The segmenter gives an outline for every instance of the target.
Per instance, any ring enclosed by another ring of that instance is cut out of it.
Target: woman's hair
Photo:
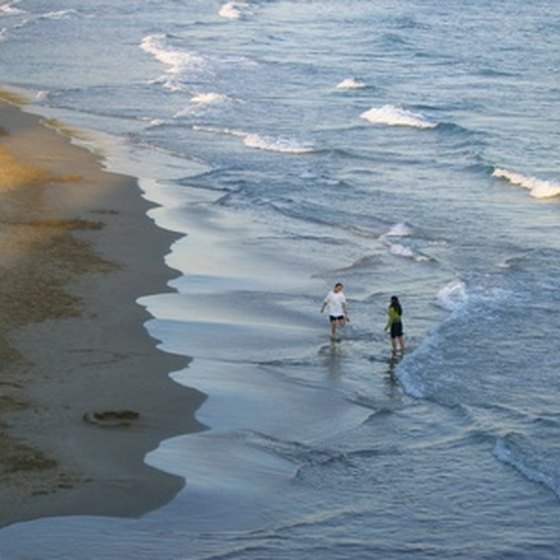
[[[400,315],[402,315],[402,308],[400,304],[399,300],[397,296],[392,296],[391,299],[390,307],[392,307]]]

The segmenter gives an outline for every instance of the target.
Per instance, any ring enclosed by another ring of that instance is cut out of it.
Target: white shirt
[[[344,294],[341,290],[337,293],[332,290],[327,294],[324,302],[327,306],[329,315],[334,317],[345,316],[343,304],[347,302]]]

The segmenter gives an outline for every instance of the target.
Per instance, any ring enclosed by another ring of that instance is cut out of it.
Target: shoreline
[[[0,271],[0,309],[3,319],[0,331],[0,442],[4,450],[0,459],[0,498],[11,506],[0,511],[0,527],[41,517],[80,514],[122,516],[137,516],[166,504],[184,485],[184,479],[149,467],[143,457],[167,438],[204,429],[193,415],[205,398],[203,394],[175,383],[169,374],[187,367],[189,359],[160,351],[144,326],[151,315],[135,301],[141,296],[171,291],[167,284],[174,272],[164,264],[164,256],[177,235],[158,228],[146,214],[154,205],[144,200],[136,178],[105,171],[98,157],[47,126],[43,120],[0,98],[0,242],[3,250]]]

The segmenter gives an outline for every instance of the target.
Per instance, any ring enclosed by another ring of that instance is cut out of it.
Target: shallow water
[[[558,124],[559,9],[555,2],[507,0],[497,6],[479,2],[458,6],[436,0],[395,2],[278,0],[229,2],[165,1],[114,3],[101,0],[77,7],[72,2],[19,0],[0,8],[1,74],[4,84],[22,89],[35,98],[31,110],[91,130],[92,144],[104,151],[109,167],[141,177],[145,196],[162,205],[150,214],[160,226],[184,233],[165,260],[182,274],[172,283],[174,294],[148,294],[139,301],[155,316],[146,326],[165,350],[194,357],[188,368],[172,376],[210,396],[197,415],[209,430],[165,441],[145,459],[151,464],[186,477],[187,487],[169,505],[138,520],[74,517],[19,524],[0,531],[1,558],[385,558],[560,558],[560,461],[559,362],[553,337],[560,327]],[[325,293],[338,279],[344,282],[352,319],[338,343],[330,343],[328,320],[318,312]],[[389,295],[400,295],[409,347],[404,357],[393,357],[383,329]]]

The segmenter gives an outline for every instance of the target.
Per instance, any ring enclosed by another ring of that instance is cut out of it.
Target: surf
[[[506,180],[508,182],[513,185],[522,187],[529,190],[531,196],[538,199],[554,198],[560,196],[560,183],[525,175],[524,174],[496,167],[492,173],[493,177]]]
[[[437,124],[430,121],[423,114],[411,111],[395,105],[388,104],[378,108],[372,108],[362,113],[360,117],[372,124],[379,124],[391,126],[400,126],[417,128],[422,129],[436,128]]]

